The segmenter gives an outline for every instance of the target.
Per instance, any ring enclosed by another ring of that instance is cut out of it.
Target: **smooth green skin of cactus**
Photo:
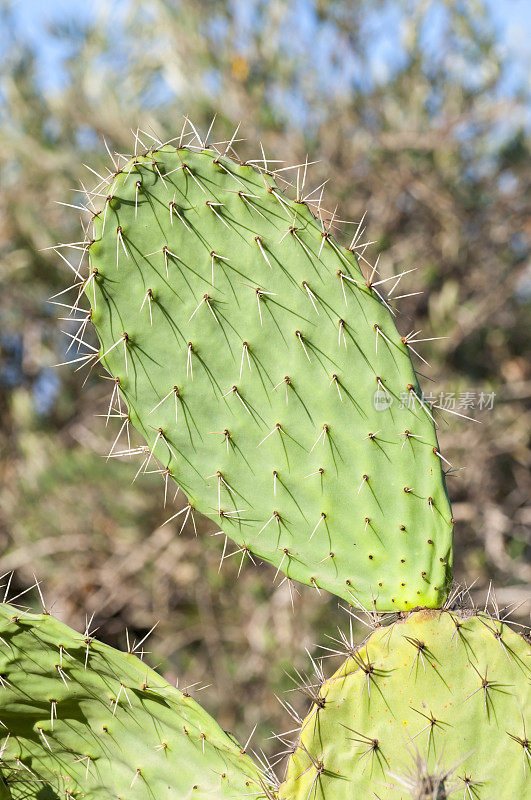
[[[194,700],[177,690],[133,655],[121,653],[92,639],[87,639],[52,617],[19,612],[9,605],[0,604],[0,712],[2,744],[9,733],[1,764],[14,800],[36,796],[41,800],[69,797],[109,800],[136,798],[212,800],[248,796],[263,797],[258,771],[251,760],[240,748]]]
[[[513,800],[527,796],[531,764],[526,733],[531,730],[530,661],[531,649],[526,641],[503,624],[481,615],[465,618],[450,612],[421,611],[410,614],[406,620],[375,630],[354,658],[350,657],[321,688],[322,708],[314,704],[303,724],[299,744],[288,765],[287,778],[279,793],[281,800],[348,800],[377,797],[381,800],[431,796],[408,792],[399,781],[410,772],[417,754],[427,764],[430,775],[455,769],[436,798],[452,797],[476,800]],[[488,686],[483,688],[485,676]]]
[[[169,146],[129,162],[112,182],[103,210],[94,218],[95,240],[90,247],[90,272],[85,287],[99,339],[101,362],[118,381],[131,421],[147,440],[145,469],[156,469],[156,458],[185,492],[193,508],[217,521],[223,532],[240,546],[242,555],[253,553],[293,579],[328,590],[345,599],[381,609],[411,609],[418,606],[439,607],[446,597],[451,576],[453,528],[434,424],[417,399],[413,408],[400,407],[400,397],[420,392],[408,350],[398,334],[392,316],[363,277],[354,254],[321,235],[321,227],[305,204],[290,201],[276,189],[272,177],[206,150],[199,152]],[[388,410],[374,410],[375,390],[394,401]]]

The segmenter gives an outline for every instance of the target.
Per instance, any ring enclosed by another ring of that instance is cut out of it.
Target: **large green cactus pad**
[[[357,798],[445,800],[449,796],[469,800],[512,800],[528,796],[531,764],[528,733],[531,729],[529,680],[531,649],[526,641],[503,624],[483,615],[465,617],[449,612],[420,611],[388,627],[377,629],[359,651],[353,654],[323,686],[303,725],[298,745],[289,762],[286,782],[280,787],[281,800],[350,800]]]
[[[247,796],[263,797],[258,769],[242,750],[193,699],[174,688],[134,655],[121,653],[87,636],[80,635],[51,616],[17,612],[12,606],[0,604],[0,709],[2,757],[0,764],[14,800],[33,797],[46,800],[70,797],[106,800],[163,799],[217,800]],[[0,782],[0,797],[10,797],[4,791]]]
[[[113,178],[101,211],[94,219],[95,240],[90,247],[90,272],[85,285],[101,347],[98,357],[119,383],[132,423],[148,441],[144,469],[154,469],[156,457],[187,495],[191,507],[216,520],[222,530],[242,548],[271,563],[289,577],[381,609],[405,609],[440,606],[448,591],[452,554],[452,523],[433,421],[426,405],[415,397],[420,393],[409,352],[376,288],[367,285],[353,253],[339,246],[321,227],[304,203],[293,202],[280,193],[271,176],[207,150],[200,152],[167,146],[131,161]]]

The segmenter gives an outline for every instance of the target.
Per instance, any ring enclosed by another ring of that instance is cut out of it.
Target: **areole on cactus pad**
[[[145,436],[144,470],[155,469],[155,458],[182,489],[189,501],[177,519],[180,524],[198,511],[216,520],[223,532],[240,546],[242,556],[255,554],[291,578],[368,607],[409,610],[418,606],[439,607],[447,596],[451,575],[453,525],[432,413],[422,398],[406,341],[397,332],[389,306],[378,284],[364,278],[353,252],[340,246],[303,203],[290,200],[278,189],[271,175],[208,150],[167,146],[133,159],[111,179],[102,209],[94,218],[95,239],[90,245],[90,272],[82,282],[102,349],[86,363],[102,363],[109,370],[128,408],[123,417]]]

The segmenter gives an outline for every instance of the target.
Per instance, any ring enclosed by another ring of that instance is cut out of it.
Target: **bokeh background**
[[[179,134],[186,113],[203,133],[217,113],[213,139],[228,139],[241,120],[238,149],[244,159],[258,156],[260,141],[270,157],[294,164],[310,156],[314,186],[328,178],[325,207],[338,208],[341,219],[359,220],[365,210],[370,259],[378,257],[381,277],[419,267],[403,280],[404,292],[421,292],[401,301],[400,330],[422,329],[424,337],[446,337],[422,346],[424,392],[495,394],[492,407],[461,410],[478,422],[443,413],[439,416],[441,450],[456,468],[448,478],[456,522],[456,578],[482,603],[493,580],[499,605],[512,607],[515,620],[528,623],[531,604],[530,524],[531,270],[530,255],[531,7],[524,1],[453,0],[161,0],[88,3],[77,0],[23,0],[0,4],[2,71],[0,90],[0,574],[15,570],[10,597],[39,580],[47,605],[68,623],[83,628],[88,613],[103,640],[123,648],[126,628],[137,641],[158,621],[145,657],[181,687],[195,684],[198,700],[243,742],[257,723],[254,743],[271,755],[276,743],[267,736],[292,726],[275,693],[304,709],[286,673],[311,667],[307,651],[317,657],[349,617],[334,598],[307,588],[273,584],[274,569],[247,561],[238,577],[238,555],[218,567],[223,542],[204,521],[197,532],[162,523],[180,507],[171,503],[163,509],[163,484],[156,473],[133,480],[138,464],[104,459],[115,434],[102,417],[108,402],[110,385],[93,374],[84,387],[81,372],[51,366],[63,360],[68,341],[47,298],[66,286],[70,275],[52,245],[82,239],[78,213],[55,202],[78,203],[80,180],[90,187],[94,177],[83,163],[101,172],[112,166],[102,138],[114,152],[130,153],[137,127],[166,140]],[[35,588],[26,597],[39,604]],[[358,638],[364,627],[354,619]]]

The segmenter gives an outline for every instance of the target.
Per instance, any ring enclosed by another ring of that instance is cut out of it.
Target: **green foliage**
[[[188,695],[179,691],[143,663],[133,652],[141,652],[141,642],[125,655],[95,640],[88,631],[82,636],[49,615],[24,613],[7,604],[0,604],[0,716],[4,736],[2,766],[13,800],[31,797],[47,800],[69,797],[101,798],[192,798],[202,800],[240,797],[247,794],[264,798],[259,771],[237,743]],[[10,797],[2,787],[0,797]]]
[[[299,741],[288,765],[287,778],[280,790],[281,800],[303,800],[321,798],[339,800],[373,796],[384,800],[411,797],[415,800],[441,800],[454,795],[472,800],[511,800],[526,796],[531,764],[528,735],[531,725],[529,644],[506,625],[482,614],[418,611],[390,626],[376,629],[359,649],[353,648],[347,660],[327,682],[314,689],[315,700],[301,730]]]
[[[101,342],[100,356],[81,356],[90,365],[102,361],[115,379],[128,407],[128,419],[147,440],[143,470],[155,469],[155,458],[189,498],[179,517],[184,521],[197,510],[218,520],[222,531],[238,543],[242,553],[256,554],[293,578],[369,607],[374,600],[379,609],[441,606],[451,581],[452,523],[432,415],[421,399],[407,344],[398,334],[380,284],[365,279],[352,252],[341,248],[301,201],[292,202],[279,192],[270,176],[205,149],[202,153],[167,146],[128,163],[110,183],[107,202],[94,219],[95,239],[90,246],[90,270],[83,287],[92,304],[90,314]],[[401,396],[414,401],[401,406]]]

